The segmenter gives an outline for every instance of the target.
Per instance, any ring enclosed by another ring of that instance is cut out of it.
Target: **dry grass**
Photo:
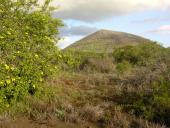
[[[122,47],[128,45],[136,45],[145,42],[151,42],[150,40],[134,35],[127,33],[113,31],[107,30],[101,30],[94,33],[92,34],[79,41],[78,41],[67,48],[64,50],[73,50],[78,51],[91,52],[112,53],[114,47]]]
[[[101,109],[103,108],[100,108],[100,106],[84,105],[86,106],[83,106],[83,108],[81,108],[80,113],[81,111],[80,115],[81,114],[80,116],[84,119],[82,120],[86,120],[91,122],[95,122],[99,120],[99,119],[103,117],[104,113],[105,112]]]
[[[115,66],[113,62],[114,61],[113,58],[109,57],[104,57],[106,58],[89,58],[84,61],[80,66],[80,70],[86,72],[90,72],[88,73],[93,72],[108,73],[115,72]]]
[[[122,100],[122,98],[120,99],[112,99],[115,98],[120,98],[118,97],[113,97],[120,93],[124,90],[123,86],[116,86],[118,79],[114,77],[116,76],[112,76],[104,74],[105,75],[99,74],[73,74],[72,76],[68,75],[68,78],[66,74],[65,77],[60,77],[52,82],[54,87],[56,85],[61,85],[64,91],[63,90],[64,95],[68,95],[70,99],[69,98],[70,102],[66,102],[63,106],[63,107],[66,112],[65,118],[67,122],[72,122],[76,123],[84,121],[87,122],[92,122],[100,127],[105,128],[103,127],[114,128],[163,128],[162,126],[154,124],[142,119],[134,117],[134,116],[128,114],[121,111],[121,108],[119,109],[116,108],[116,104],[113,103],[113,101]],[[138,88],[130,86],[127,86],[126,91],[131,92],[135,91]],[[137,90],[140,92],[142,89]]]
[[[120,112],[122,111],[117,110],[116,112],[115,110],[115,113],[111,123],[110,122],[110,127],[115,128],[120,128],[118,127],[125,128],[166,128],[165,126],[161,126],[156,124],[150,123],[147,121],[140,118],[136,119],[138,118],[129,115],[125,113]]]
[[[0,128],[21,128],[25,125],[32,128],[36,128],[40,127],[45,128],[68,128],[66,127],[73,128],[71,127],[84,128],[118,128],[165,128],[161,126],[154,124],[142,119],[133,116],[128,114],[121,111],[121,107],[117,107],[117,106],[113,101],[120,100],[112,98],[119,98],[114,96],[122,92],[123,87],[116,85],[118,80],[115,76],[112,76],[104,74],[71,74],[62,74],[57,78],[53,80],[48,81],[48,87],[49,87],[55,90],[55,94],[50,95],[46,100],[41,100],[31,97],[27,97],[24,103],[18,104],[18,109],[21,109],[22,114],[24,116],[15,120],[9,120],[5,117],[4,120],[0,122]],[[136,89],[128,86],[128,91],[133,91]],[[19,120],[23,119],[23,122],[19,121]]]

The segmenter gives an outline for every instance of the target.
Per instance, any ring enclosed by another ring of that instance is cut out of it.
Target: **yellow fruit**
[[[4,86],[4,82],[0,81],[0,87],[3,87]]]
[[[40,79],[40,83],[41,82],[44,80]]]
[[[31,83],[31,80],[28,80],[28,83]]]
[[[4,39],[4,37],[2,36],[0,36],[0,39]]]
[[[33,88],[36,88],[35,84],[34,86],[33,84]]]
[[[35,54],[35,57],[38,58],[39,57],[38,54]]]
[[[12,78],[12,82],[13,82],[17,79],[14,78]]]
[[[41,75],[45,74],[43,73],[45,72],[41,72]]]
[[[7,34],[10,35],[11,35],[11,32],[7,31]]]
[[[16,52],[19,54],[22,52],[18,51]]]
[[[15,68],[13,67],[11,67],[12,72]]]
[[[6,80],[7,85],[8,84],[11,84],[11,80]]]
[[[8,70],[11,68],[6,64],[5,65],[5,69]]]
[[[29,29],[29,26],[26,26],[26,29]]]

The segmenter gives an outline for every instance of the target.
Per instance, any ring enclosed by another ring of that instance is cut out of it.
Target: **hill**
[[[66,50],[74,50],[78,51],[93,52],[91,51],[96,52],[102,53],[104,52],[109,53],[113,51],[113,48],[122,47],[122,46],[131,45],[135,45],[146,42],[151,42],[150,40],[139,36],[123,32],[112,31],[108,30],[100,30],[78,41],[66,48]]]

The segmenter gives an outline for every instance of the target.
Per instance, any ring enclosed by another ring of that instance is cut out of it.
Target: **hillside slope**
[[[100,30],[78,41],[66,48],[66,50],[72,50],[90,52],[97,52],[102,53],[104,52],[109,53],[113,51],[113,48],[122,47],[122,46],[131,45],[135,45],[146,42],[152,42],[148,39],[146,39],[142,37],[135,35],[123,32],[112,31],[108,30]]]

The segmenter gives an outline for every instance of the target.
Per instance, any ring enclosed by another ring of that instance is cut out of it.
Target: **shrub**
[[[128,61],[124,61],[122,62],[117,64],[116,69],[118,73],[118,74],[122,74],[126,72],[126,74],[129,68],[130,70],[131,65]]]
[[[120,48],[116,49],[113,53],[114,58],[117,63],[120,63],[124,61],[128,61],[130,63],[134,65],[144,66],[148,64],[152,64],[156,62],[156,60],[158,60],[163,54],[165,50],[166,49],[161,46],[155,43],[145,43],[135,46],[127,46]]]
[[[19,0],[15,1],[11,0],[0,0],[0,27],[1,25],[0,34],[0,111],[2,111],[6,108],[10,107],[11,104],[21,99],[23,95],[29,94],[33,95],[39,87],[42,82],[49,77],[55,72],[57,68],[54,63],[58,60],[51,59],[55,56],[59,54],[57,47],[56,48],[55,43],[58,39],[55,37],[58,33],[58,27],[63,26],[60,20],[51,17],[51,7],[49,7],[50,0],[46,0],[42,6],[38,5],[38,0]]]
[[[139,48],[134,46],[125,46],[127,47],[120,48],[115,50],[113,54],[114,57],[116,62],[120,63],[124,61],[127,61],[133,64],[137,64],[137,63],[139,60]]]

